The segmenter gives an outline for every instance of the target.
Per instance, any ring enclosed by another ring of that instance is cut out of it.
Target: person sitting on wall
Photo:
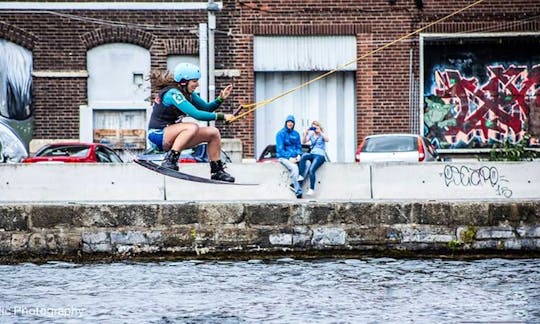
[[[286,118],[284,127],[276,134],[276,156],[281,164],[286,167],[290,174],[291,184],[297,198],[302,198],[302,190],[298,180],[299,171],[297,163],[300,161],[302,150],[300,135],[294,128],[295,124],[295,119],[293,115],[290,115]]]
[[[314,195],[316,179],[316,171],[326,160],[326,144],[329,140],[328,136],[324,134],[322,124],[317,121],[313,121],[310,128],[306,131],[304,133],[302,144],[310,143],[311,148],[309,153],[304,153],[299,163],[299,174],[298,181],[303,181],[306,174],[306,165],[309,160],[310,162],[309,171],[308,169],[310,180],[310,187],[306,195]]]
[[[189,116],[197,120],[205,121],[218,120],[229,120],[233,118],[233,114],[214,113],[224,100],[228,98],[232,90],[232,85],[227,85],[216,99],[209,103],[203,100],[195,91],[199,85],[198,80],[201,74],[197,66],[187,63],[181,63],[175,66],[173,75],[169,72],[153,72],[150,77],[155,86],[160,90],[157,100],[154,104],[148,128],[148,138],[158,149],[168,151],[161,166],[178,171],[178,160],[182,150],[207,141],[208,153],[210,159],[211,179],[234,182],[235,178],[224,170],[224,165],[220,159],[221,149],[221,135],[219,130],[214,126],[203,127],[193,122],[183,122],[182,118]]]

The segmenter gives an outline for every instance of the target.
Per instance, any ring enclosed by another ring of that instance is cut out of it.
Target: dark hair
[[[181,92],[187,100],[191,102],[191,96],[187,90],[187,84],[180,83],[180,84],[174,81],[174,78],[172,73],[168,71],[152,71],[150,74],[149,79],[153,84],[156,87],[160,90],[166,87],[174,87],[181,91]]]
[[[155,86],[159,89],[161,89],[168,86],[177,86],[177,83],[174,81],[173,76],[170,72],[166,71],[151,71],[149,78],[149,79],[153,84]]]

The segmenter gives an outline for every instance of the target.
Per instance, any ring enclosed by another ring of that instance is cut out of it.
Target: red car
[[[98,143],[64,142],[66,143],[60,143],[48,144],[39,149],[33,156],[23,159],[21,163],[37,163],[41,162],[56,163],[54,162],[63,163],[123,163],[123,161],[117,153],[106,145]]]

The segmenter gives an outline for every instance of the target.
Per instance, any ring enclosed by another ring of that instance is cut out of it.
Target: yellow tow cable
[[[237,110],[238,112],[245,108],[249,108],[247,111],[231,118],[228,122],[231,123],[239,119],[243,118],[257,109],[270,103],[310,84],[328,76],[364,58],[381,51],[386,48],[403,40],[417,34],[430,27],[450,18],[479,4],[486,0],[479,0],[471,4],[450,14],[414,31],[380,47],[357,58],[339,66],[338,67],[315,78],[282,93],[269,99],[250,104],[241,104]]]

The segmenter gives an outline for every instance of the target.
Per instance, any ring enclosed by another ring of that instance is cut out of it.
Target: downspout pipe
[[[208,86],[208,29],[206,23],[199,23],[199,64],[200,68],[201,76],[199,84],[201,98],[208,101],[208,93],[209,95]]]
[[[219,5],[212,0],[209,0],[208,3],[208,100],[214,100],[216,91],[215,84],[215,49],[214,36],[216,28],[216,19],[215,12],[220,11]]]

